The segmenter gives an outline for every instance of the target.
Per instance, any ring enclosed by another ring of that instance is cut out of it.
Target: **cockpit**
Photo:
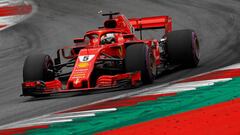
[[[121,32],[115,31],[108,32],[102,31],[103,32],[95,33],[90,33],[85,35],[84,39],[84,43],[88,45],[94,45],[92,46],[99,45],[104,45],[118,43],[119,41],[120,39],[121,41],[121,34],[122,36]]]
[[[100,39],[101,40],[100,43],[101,45],[110,44],[116,43],[116,37],[115,33],[105,33],[107,34],[103,34]]]

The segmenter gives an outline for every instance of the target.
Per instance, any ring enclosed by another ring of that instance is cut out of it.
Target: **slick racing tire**
[[[154,79],[154,72],[153,74],[154,67],[152,66],[155,66],[153,58],[151,57],[151,53],[149,47],[143,43],[139,43],[131,45],[126,48],[125,66],[127,72],[130,72],[141,71],[141,79],[144,84],[149,84],[153,83]]]
[[[183,66],[190,67],[195,67],[198,65],[199,61],[199,43],[197,38],[196,33],[191,30],[176,30],[178,31],[174,31],[167,34],[167,47],[168,57],[170,61],[170,63],[175,64],[182,64]]]
[[[41,54],[35,54],[27,57],[24,63],[23,72],[23,80],[24,82],[29,81],[49,81],[54,80],[53,63],[53,62],[49,55]]]

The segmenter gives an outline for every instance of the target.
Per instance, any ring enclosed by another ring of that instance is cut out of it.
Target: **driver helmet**
[[[115,42],[115,38],[114,33],[110,33],[103,35],[101,38],[101,44],[110,44]]]

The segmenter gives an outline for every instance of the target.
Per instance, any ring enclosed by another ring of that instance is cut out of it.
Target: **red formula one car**
[[[182,30],[172,31],[172,24],[171,17],[167,16],[159,16],[140,18],[136,18],[128,19],[123,15],[119,13],[109,13],[102,16],[108,16],[108,19],[104,22],[104,26],[97,29],[86,32],[83,38],[74,39],[75,45],[62,48],[57,51],[57,58],[55,58],[53,62],[49,55],[39,54],[35,54],[27,57],[24,64],[23,72],[22,95],[25,96],[35,96],[50,95],[56,93],[88,91],[99,89],[126,88],[130,88],[138,86],[140,84],[146,84],[153,83],[155,77],[161,74],[162,71],[168,70],[180,65],[183,65],[187,67],[196,67],[199,62],[199,45],[196,33],[191,30]],[[158,39],[143,39],[142,35],[142,31],[148,29],[162,29],[164,34]],[[139,39],[134,33],[139,30],[140,35]]]

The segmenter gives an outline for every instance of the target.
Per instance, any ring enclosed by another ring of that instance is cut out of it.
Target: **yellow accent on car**
[[[89,66],[89,63],[87,62],[82,62],[78,64],[79,69],[80,68],[84,68]]]

